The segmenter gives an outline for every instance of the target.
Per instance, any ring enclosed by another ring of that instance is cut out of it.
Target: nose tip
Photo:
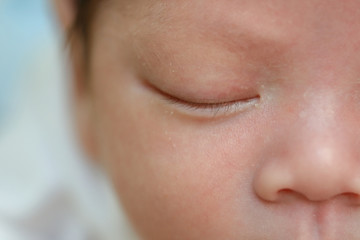
[[[272,202],[277,202],[282,200],[284,196],[291,195],[300,195],[309,201],[319,202],[320,201],[326,201],[341,195],[360,196],[360,180],[355,171],[344,164],[339,165],[337,161],[332,161],[324,163],[320,160],[311,164],[305,164],[306,161],[299,161],[304,164],[285,163],[281,160],[270,161],[262,166],[259,170],[253,182],[255,192],[261,199]]]
[[[297,198],[289,198],[285,196],[301,196],[309,201],[317,202],[329,200],[338,196],[352,196],[351,199],[360,199],[360,157],[358,121],[360,115],[355,114],[352,108],[344,107],[352,104],[349,99],[339,100],[339,94],[330,89],[311,94],[299,105],[293,104],[294,108],[288,116],[286,111],[283,119],[279,119],[274,128],[267,132],[267,141],[258,156],[261,160],[257,166],[257,170],[254,176],[253,187],[256,194],[263,200],[277,202],[287,199],[299,199]],[[292,112],[299,113],[295,117]]]

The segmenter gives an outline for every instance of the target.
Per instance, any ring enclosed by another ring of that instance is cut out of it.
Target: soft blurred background
[[[71,126],[69,93],[70,84],[64,45],[52,11],[51,0],[0,0],[0,239],[9,240],[78,240],[135,239],[117,203],[110,185],[101,170],[86,160],[78,149]]]

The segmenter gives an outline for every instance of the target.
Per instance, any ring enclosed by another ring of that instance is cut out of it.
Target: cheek
[[[117,87],[103,86],[97,88],[96,105],[98,122],[99,144],[102,149],[102,158],[115,184],[121,200],[135,226],[148,239],[169,239],[169,236],[179,235],[179,239],[218,239],[231,236],[220,235],[226,232],[230,233],[244,225],[244,218],[247,214],[249,205],[243,202],[251,202],[254,197],[251,189],[252,176],[256,166],[255,160],[261,139],[254,127],[254,120],[247,116],[240,116],[220,122],[197,122],[186,119],[166,109],[160,105],[147,94],[125,84]]]

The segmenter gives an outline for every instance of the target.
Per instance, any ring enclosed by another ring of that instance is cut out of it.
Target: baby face
[[[92,127],[88,130],[96,146],[94,156],[102,162],[112,179],[124,207],[135,228],[144,239],[217,240],[263,240],[316,239],[331,240],[360,238],[360,36],[360,2],[335,0],[170,0],[134,0],[124,1],[115,0],[102,3],[98,7],[91,34],[89,73],[90,79],[88,117]]]

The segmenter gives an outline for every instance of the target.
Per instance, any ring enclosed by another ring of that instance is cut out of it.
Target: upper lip
[[[299,198],[296,204],[293,202],[287,202],[290,211],[294,212],[289,216],[293,216],[292,220],[296,225],[297,233],[294,232],[293,239],[304,240],[340,240],[344,239],[349,240],[359,240],[360,238],[359,231],[353,232],[355,231],[360,220],[360,197],[355,194],[342,194],[326,201],[313,201],[303,198],[302,202]],[[292,204],[298,205],[297,207],[293,205]]]
[[[334,199],[327,201],[315,203],[315,206],[313,214],[317,232],[319,240],[347,239],[336,235],[340,234],[345,234],[346,224],[346,219],[350,219],[349,213],[353,212],[360,208],[360,199],[358,195],[352,194],[343,194],[340,196],[336,196]]]

